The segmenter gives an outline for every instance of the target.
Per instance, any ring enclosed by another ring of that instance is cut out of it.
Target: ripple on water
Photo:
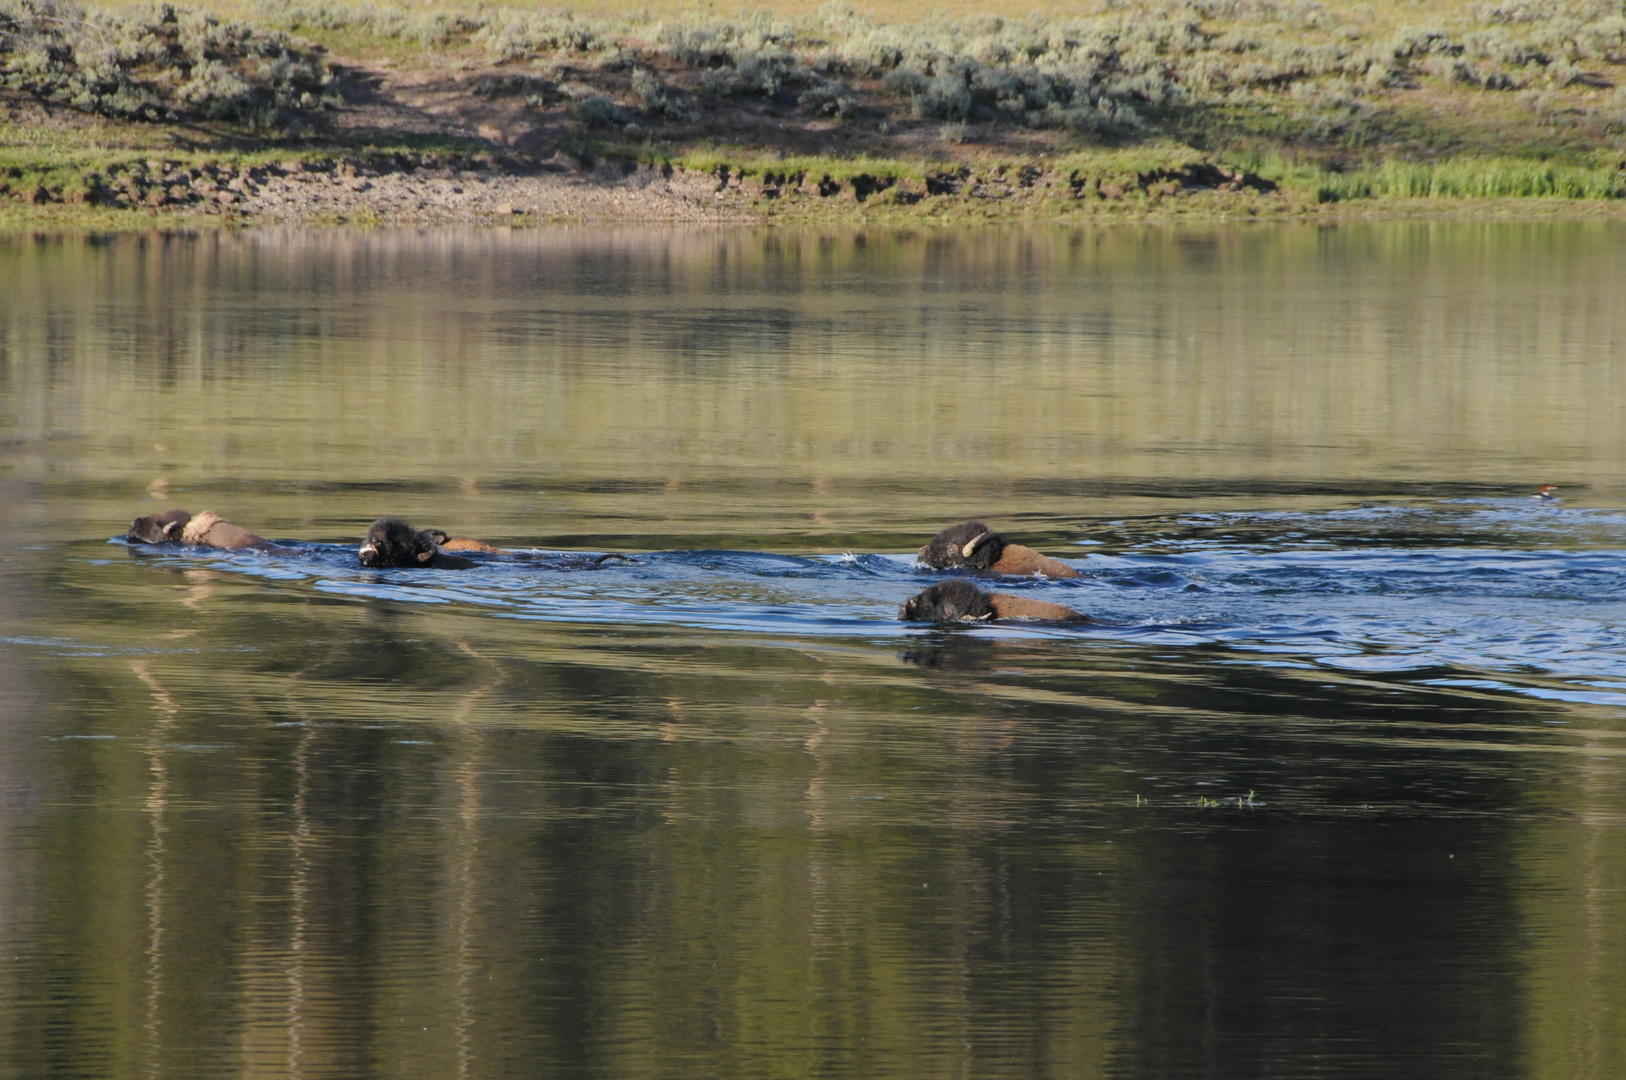
[[[1626,704],[1626,694],[1596,683],[1626,675],[1626,552],[1588,545],[1626,524],[1626,514],[1484,500],[1401,507],[1371,506],[1314,513],[1202,514],[1120,527],[1126,542],[1074,560],[1083,576],[1070,581],[1006,580],[995,587],[1072,605],[1099,620],[1089,626],[1001,625],[959,630],[972,636],[1042,638],[1085,648],[1106,644],[1224,646],[1240,664],[1317,666],[1374,677],[1495,672],[1495,679],[1417,679],[1419,685],[1456,685],[1541,699],[1611,705]],[[359,601],[452,606],[501,618],[564,623],[686,627],[772,639],[829,635],[906,639],[922,630],[896,621],[897,604],[941,575],[917,565],[912,555],[855,553],[816,557],[726,550],[659,551],[594,567],[577,555],[530,551],[461,572],[360,569],[349,546],[298,543],[285,553],[138,550],[158,563],[201,563],[273,585]],[[1372,530],[1406,538],[1389,546],[1369,542]],[[66,641],[33,643],[48,650],[82,648]]]

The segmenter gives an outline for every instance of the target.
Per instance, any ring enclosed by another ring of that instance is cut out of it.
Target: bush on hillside
[[[156,120],[188,115],[265,127],[275,126],[283,111],[311,111],[337,104],[333,71],[318,47],[281,31],[268,31],[161,3],[127,12],[87,9],[57,0],[0,0],[0,81],[8,89],[104,116]]]

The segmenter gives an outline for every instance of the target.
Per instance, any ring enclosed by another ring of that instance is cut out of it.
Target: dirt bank
[[[274,222],[345,221],[411,224],[492,223],[517,219],[604,221],[719,222],[753,220],[749,211],[717,199],[710,177],[650,166],[602,162],[587,166],[576,160],[521,164],[483,160],[288,160],[244,167],[192,166],[177,161],[148,163],[122,176],[123,188],[107,190],[117,205],[153,208],[165,212],[215,214],[230,220]]]
[[[883,208],[946,212],[995,208],[1012,213],[1067,213],[1111,205],[1150,208],[1208,196],[1207,206],[1279,211],[1289,206],[1273,183],[1243,171],[1202,162],[1125,174],[1038,163],[936,169],[917,177],[873,170],[839,174],[826,169],[720,162],[702,170],[657,159],[557,154],[543,161],[509,154],[397,154],[352,157],[283,158],[244,162],[172,157],[139,158],[105,164],[76,175],[9,185],[11,195],[37,206],[67,204],[168,215],[200,215],[238,222],[495,223],[514,220],[648,222],[741,222],[802,215],[849,215]]]

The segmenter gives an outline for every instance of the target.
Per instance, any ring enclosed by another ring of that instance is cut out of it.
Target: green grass
[[[1512,158],[1454,159],[1436,163],[1386,162],[1377,167],[1346,173],[1321,172],[1314,185],[1318,199],[1325,202],[1384,197],[1442,199],[1542,198],[1584,200],[1619,199],[1626,196],[1626,174],[1617,167],[1590,167]]]
[[[1514,199],[1533,198],[1587,200],[1626,199],[1626,169],[1619,163],[1564,162],[1508,155],[1450,157],[1435,161],[1388,160],[1349,170],[1330,170],[1314,160],[1297,160],[1275,152],[1244,152],[1222,155],[1226,161],[1324,203],[1377,198],[1429,199]]]

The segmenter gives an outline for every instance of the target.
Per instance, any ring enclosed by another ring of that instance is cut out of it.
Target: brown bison
[[[1081,576],[1075,568],[1027,547],[1009,542],[982,522],[973,520],[944,529],[919,550],[918,557],[920,562],[937,569],[967,569],[1009,575],[1040,575],[1057,578],[1071,578]]]
[[[524,563],[544,565],[559,569],[597,569],[610,560],[634,561],[627,556],[616,553],[588,556],[549,557],[498,547],[472,538],[454,537],[439,529],[416,529],[402,519],[386,516],[378,519],[371,525],[358,553],[361,564],[369,568],[412,567],[445,569],[466,569],[480,565],[465,554],[516,556]]]
[[[1017,619],[1065,622],[1089,622],[1088,616],[1062,605],[996,592],[990,593],[963,579],[953,579],[937,583],[900,605],[899,616],[901,621],[944,623]]]
[[[184,509],[175,509],[164,513],[136,518],[126,532],[129,539],[151,544],[175,542],[185,545],[230,550],[254,549],[269,550],[277,547],[273,543],[220,517],[212,511],[206,511],[194,516]]]
[[[489,554],[516,554],[513,551],[491,545],[477,539],[462,537],[451,537],[442,530],[436,529],[421,530],[432,539],[443,551],[462,552],[475,552]]]
[[[378,519],[370,526],[365,539],[357,552],[362,566],[372,568],[412,567],[444,569],[466,569],[477,565],[473,561],[447,550],[451,539],[444,531],[432,529],[418,530],[402,519],[386,516]],[[460,548],[456,550],[499,551],[477,541],[467,541],[480,546],[476,548]]]

